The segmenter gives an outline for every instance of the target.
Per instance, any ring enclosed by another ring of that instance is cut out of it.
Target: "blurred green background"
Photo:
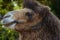
[[[0,14],[4,15],[8,12],[14,10],[21,9],[22,7],[22,0],[0,0]],[[0,24],[0,40],[18,40],[18,32],[14,31],[14,30],[2,28],[3,25]],[[39,2],[45,5],[48,5],[51,9],[52,12],[59,18],[60,18],[60,0],[38,0]]]

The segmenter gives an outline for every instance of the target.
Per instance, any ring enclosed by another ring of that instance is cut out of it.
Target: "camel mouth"
[[[12,22],[11,23],[3,24],[2,28],[3,27],[4,28],[15,29],[15,27],[16,23]]]
[[[12,23],[2,24],[5,26],[9,26],[13,24],[14,24],[14,22],[10,22]]]
[[[11,25],[15,24],[14,20],[9,20],[11,21],[7,20],[1,20],[1,24],[7,27],[11,26]]]

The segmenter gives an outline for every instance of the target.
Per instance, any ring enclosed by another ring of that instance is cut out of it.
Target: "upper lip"
[[[13,20],[12,22],[6,23],[0,23],[6,26],[9,26],[15,23]]]
[[[6,24],[10,24],[14,23],[14,20],[10,21],[1,20],[1,24],[6,25]]]

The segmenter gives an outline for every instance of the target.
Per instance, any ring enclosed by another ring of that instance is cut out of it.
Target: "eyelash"
[[[32,19],[32,14],[30,13],[26,13],[26,15],[27,15],[29,20]]]

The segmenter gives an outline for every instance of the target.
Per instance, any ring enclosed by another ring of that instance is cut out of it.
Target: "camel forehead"
[[[17,13],[18,16],[18,13],[22,14],[20,13],[32,12],[32,10],[27,8],[23,8],[25,9],[16,10],[8,12],[5,16],[9,15],[13,15]]]
[[[26,14],[27,12],[31,12],[29,13],[33,12],[31,9],[25,8],[24,9],[16,10],[13,11],[13,18],[16,19],[24,18],[25,20]]]
[[[19,14],[23,13],[32,12],[32,10],[27,8],[26,8],[19,10],[15,10],[14,13],[21,13]]]
[[[23,8],[25,9],[21,9],[20,12],[32,12],[32,10],[27,8]]]

